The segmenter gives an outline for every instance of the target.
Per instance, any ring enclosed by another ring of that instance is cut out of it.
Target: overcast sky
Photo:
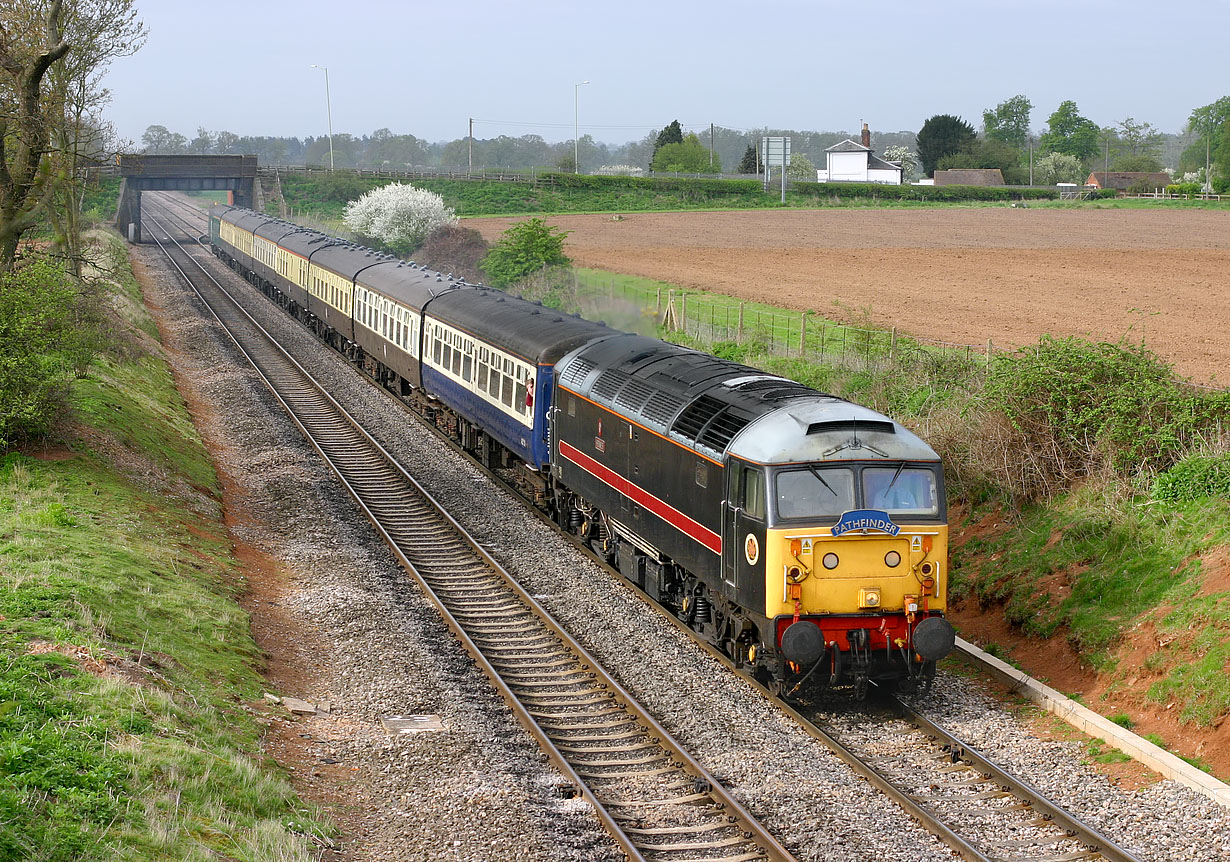
[[[140,53],[114,62],[106,81],[115,98],[107,113],[122,137],[138,142],[147,126],[158,123],[192,138],[198,126],[245,135],[313,136],[327,133],[325,73],[310,64],[328,66],[333,132],[361,135],[383,127],[432,141],[465,137],[470,116],[476,138],[537,133],[549,141],[572,140],[578,81],[580,132],[611,144],[633,140],[678,118],[687,129],[767,127],[827,131],[858,130],[861,120],[880,131],[917,130],[928,116],[950,112],[980,127],[982,110],[1021,92],[1033,102],[1033,130],[1066,98],[1102,127],[1129,116],[1168,132],[1181,131],[1191,110],[1230,93],[1225,53],[1213,43],[1228,31],[1230,8],[1224,0],[1153,2],[1137,0],[831,0],[735,3],[628,0],[607,3],[473,0],[385,2],[381,0],[212,0],[204,4],[173,0],[136,0],[150,37]]]

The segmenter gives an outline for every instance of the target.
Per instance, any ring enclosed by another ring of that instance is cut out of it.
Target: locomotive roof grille
[[[646,418],[657,422],[664,427],[669,427],[671,421],[679,410],[683,403],[683,398],[659,390],[653,394],[643,408],[643,413]]]
[[[736,412],[728,405],[708,395],[702,395],[680,413],[674,424],[673,431],[686,439],[698,444],[706,446],[718,452],[722,452],[738,432],[750,423],[751,418]]]
[[[641,413],[645,405],[654,394],[654,390],[646,383],[636,378],[629,378],[620,389],[615,398],[616,405],[637,413]]]
[[[608,401],[613,402],[618,392],[629,379],[629,376],[617,370],[607,369],[596,380],[591,390],[591,394]]]
[[[713,418],[702,433],[698,442],[709,446],[719,452],[723,451],[737,433],[749,424],[749,419],[734,413],[728,409],[720,413]]]
[[[806,435],[835,432],[870,432],[896,434],[895,424],[891,421],[867,419],[865,420],[844,419],[809,423]]]

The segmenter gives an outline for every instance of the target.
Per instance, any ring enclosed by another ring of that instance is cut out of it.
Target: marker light
[[[837,554],[830,552],[825,554],[822,559],[822,563],[825,568],[831,570],[836,568],[839,564],[839,558]]]
[[[796,538],[790,541],[790,551],[791,555],[797,558],[800,554],[802,550],[802,544],[801,540]]]
[[[901,561],[901,555],[896,551],[890,551],[885,556],[884,560],[886,565],[891,568],[897,567]]]

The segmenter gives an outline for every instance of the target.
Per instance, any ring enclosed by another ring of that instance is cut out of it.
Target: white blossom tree
[[[457,224],[458,220],[453,210],[445,205],[443,199],[438,194],[406,184],[394,183],[368,192],[345,206],[344,221],[348,228],[363,238],[374,240],[399,254],[408,254],[420,247],[430,234],[438,228]]]
[[[1062,182],[1081,184],[1087,177],[1081,162],[1076,156],[1060,152],[1049,152],[1037,158],[1034,163],[1034,184],[1039,185],[1051,185]]]
[[[915,178],[918,167],[917,155],[907,147],[902,145],[894,145],[886,148],[883,157],[886,161],[900,164],[903,170],[903,182],[907,182]]]

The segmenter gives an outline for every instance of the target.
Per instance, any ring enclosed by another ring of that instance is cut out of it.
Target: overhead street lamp
[[[574,173],[579,175],[579,87],[591,83],[587,80],[578,83],[574,85]]]
[[[329,79],[328,70],[326,66],[315,64],[311,64],[312,68],[322,69],[325,74],[328,126],[330,161],[330,171],[334,171],[334,155],[332,137],[331,110],[331,101],[329,87]]]

